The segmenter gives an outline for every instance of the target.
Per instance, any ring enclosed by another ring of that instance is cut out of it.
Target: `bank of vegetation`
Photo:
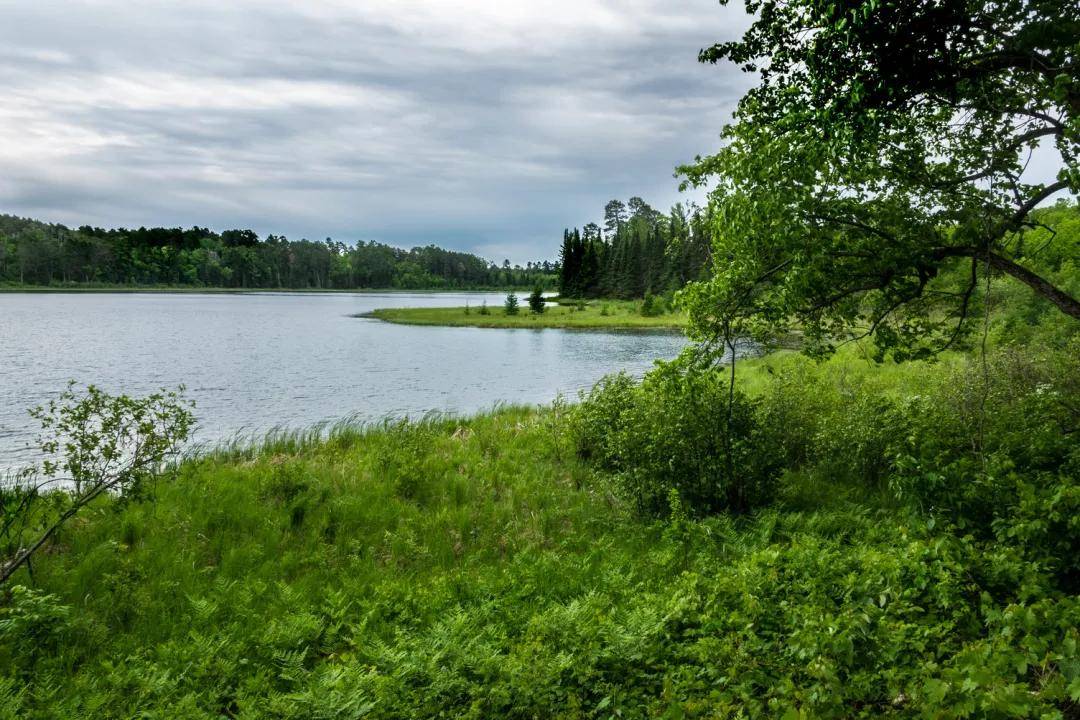
[[[381,243],[360,241],[352,245],[337,241],[290,240],[273,234],[261,239],[251,230],[228,230],[220,233],[204,228],[167,228],[107,229],[84,226],[77,229],[0,214],[0,289],[78,288],[121,289],[129,287],[324,290],[387,289],[481,289],[554,285],[557,268],[550,262],[527,263],[525,267],[513,266],[507,261],[500,266],[471,254],[443,249],[432,245],[405,250]]]
[[[650,306],[641,301],[609,300],[546,302],[542,313],[525,308],[513,314],[507,313],[503,305],[472,305],[464,307],[429,308],[400,308],[378,309],[367,315],[388,322],[415,325],[497,328],[647,329],[682,329],[686,323],[686,315],[664,304],[662,298],[649,299]]]
[[[1062,346],[993,347],[985,358],[956,353],[931,362],[880,367],[851,347],[823,365],[789,352],[742,364],[736,375],[734,421],[730,424],[726,372],[694,373],[684,361],[657,370],[642,383],[614,375],[573,406],[504,409],[478,417],[335,429],[327,439],[295,434],[189,461],[135,497],[98,497],[4,588],[0,617],[0,717],[695,717],[1070,716],[1080,698],[1080,449],[1072,433],[1080,424],[1080,343]]]

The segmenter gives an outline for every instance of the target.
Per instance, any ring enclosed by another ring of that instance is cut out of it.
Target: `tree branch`
[[[1080,320],[1080,301],[1059,288],[1029,269],[999,254],[972,246],[955,246],[935,249],[933,256],[939,260],[949,257],[968,257],[984,259],[994,268],[1022,282],[1030,287],[1038,294],[1052,303],[1060,310],[1071,317]]]
[[[1009,229],[1017,228],[1027,217],[1030,212],[1043,201],[1055,194],[1069,187],[1068,182],[1061,180],[1044,187],[1041,191],[1037,193],[1015,211]]]

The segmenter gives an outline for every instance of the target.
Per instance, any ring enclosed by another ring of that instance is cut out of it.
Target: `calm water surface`
[[[590,386],[604,374],[621,369],[640,375],[658,359],[674,357],[686,343],[679,334],[540,330],[515,330],[403,326],[349,316],[382,307],[477,305],[501,306],[502,294],[299,294],[267,293],[263,294],[0,294],[0,469],[11,469],[34,461],[37,455],[27,447],[37,428],[25,411],[58,395],[70,379],[133,395],[184,384],[197,405],[197,442],[210,442],[277,428],[299,428],[352,416],[365,420],[421,415],[431,411],[467,413],[489,408],[499,402],[542,403]]]

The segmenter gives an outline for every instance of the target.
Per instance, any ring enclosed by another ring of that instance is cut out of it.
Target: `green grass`
[[[950,476],[1003,505],[1002,517],[988,525],[954,524],[945,505],[924,510],[898,494],[885,472],[882,430],[947,442],[964,431],[974,395],[950,393],[951,383],[983,378],[980,358],[954,353],[932,362],[877,365],[854,343],[823,364],[786,351],[737,363],[737,383],[760,402],[770,433],[753,437],[789,457],[804,443],[803,460],[788,464],[768,505],[748,514],[688,519],[676,502],[663,520],[644,520],[616,490],[628,476],[607,475],[575,453],[582,412],[559,403],[547,408],[505,407],[475,416],[276,434],[255,445],[236,443],[182,463],[149,499],[100,501],[73,520],[0,597],[0,718],[367,718],[1072,717],[1080,699],[1080,600],[1063,567],[1074,560],[1077,487],[1051,460],[1063,441],[1056,428],[1004,395],[992,394],[984,441],[1026,432],[1016,450],[988,444],[985,467],[936,444],[906,463],[902,487],[940,487]],[[993,356],[987,368],[1007,379],[1039,384],[1042,365],[999,365]],[[926,409],[925,425],[897,418],[899,408]],[[682,438],[677,412],[658,424]],[[1022,465],[1030,444],[1038,470]]]
[[[776,503],[750,516],[649,522],[632,515],[612,491],[611,478],[589,469],[573,452],[571,415],[560,405],[549,409],[509,407],[475,417],[358,427],[271,436],[259,446],[235,445],[181,465],[150,501],[102,502],[77,518],[16,582],[37,589],[0,598],[0,717],[174,718],[659,717],[862,717],[940,715],[946,696],[954,709],[1031,708],[1049,712],[1058,706],[1042,687],[1079,661],[1067,648],[1080,617],[1076,599],[1044,597],[1014,604],[1006,575],[991,570],[994,598],[978,590],[983,563],[1029,574],[1004,550],[988,553],[968,537],[937,529],[870,489],[803,470],[786,474]],[[846,357],[814,370],[841,388],[860,379],[915,387],[922,367],[881,376],[858,358]],[[740,364],[740,383],[752,383],[802,359],[789,354]]]
[[[684,313],[666,312],[657,316],[647,317],[640,314],[640,302],[615,300],[590,301],[580,310],[575,305],[549,304],[543,314],[532,314],[522,298],[522,307],[518,315],[506,315],[501,306],[488,306],[489,314],[481,314],[478,306],[465,307],[378,309],[367,315],[389,322],[417,325],[458,326],[493,328],[565,328],[596,329],[676,329],[685,327],[686,319]]]

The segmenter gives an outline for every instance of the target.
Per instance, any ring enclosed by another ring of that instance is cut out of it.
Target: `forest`
[[[375,242],[360,241],[353,245],[335,241],[290,240],[282,236],[269,235],[262,241],[252,230],[227,230],[219,233],[198,226],[190,229],[172,228],[104,229],[85,226],[76,229],[0,214],[0,285],[35,286],[163,286],[249,289],[453,289],[553,286],[557,269],[552,262],[529,262],[525,267],[513,266],[506,260],[500,267],[472,254],[442,249],[433,245],[406,250]]]
[[[709,210],[677,203],[666,216],[654,209],[639,197],[631,197],[627,203],[615,198],[605,205],[603,226],[591,221],[581,229],[565,230],[561,246],[558,279],[560,294],[566,297],[640,298],[647,294],[664,295],[679,289],[691,281],[701,279],[709,260],[711,216]]]

